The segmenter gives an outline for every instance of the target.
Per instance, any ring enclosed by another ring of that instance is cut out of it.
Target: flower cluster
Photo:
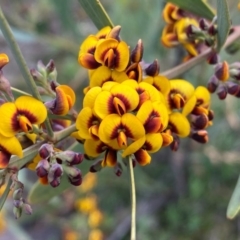
[[[150,64],[143,64],[143,44],[140,39],[135,48],[130,52],[129,48],[126,42],[122,41],[119,36],[120,30],[120,25],[113,28],[106,27],[101,30],[95,35],[90,35],[83,43],[80,48],[78,60],[81,65],[89,70],[89,86],[84,90],[85,96],[83,102],[83,108],[80,112],[76,121],[79,137],[84,144],[85,155],[87,159],[97,158],[104,152],[104,159],[93,164],[90,170],[94,172],[99,170],[103,167],[110,166],[114,167],[117,175],[120,175],[122,170],[121,165],[118,160],[118,151],[123,159],[130,156],[142,166],[150,163],[151,159],[150,153],[157,152],[161,147],[171,145],[173,150],[177,150],[178,146],[178,137],[185,137],[189,136],[198,141],[203,143],[207,142],[207,131],[204,129],[210,124],[213,117],[212,112],[209,108],[210,104],[210,96],[208,90],[203,87],[194,88],[190,83],[185,80],[180,79],[170,80],[163,76],[159,75],[159,65],[156,59]]]
[[[166,23],[166,25],[163,29],[161,37],[161,41],[164,46],[169,48],[174,47],[180,45],[184,47],[189,54],[184,58],[184,61],[188,60],[193,57],[197,56],[203,49],[204,45],[209,46],[213,46],[216,41],[215,36],[217,32],[216,26],[214,25],[214,21],[211,23],[204,19],[198,19],[194,16],[175,5],[171,3],[167,3],[164,8],[162,14],[163,18]]]

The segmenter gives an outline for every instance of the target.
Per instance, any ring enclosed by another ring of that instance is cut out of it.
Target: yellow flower
[[[90,173],[88,173],[85,175],[83,183],[80,185],[78,189],[82,191],[83,192],[87,192],[93,189],[96,185],[97,181],[97,177],[96,175],[89,172]]]
[[[31,132],[34,124],[39,124],[43,123],[47,116],[47,112],[46,108],[43,103],[36,99],[32,97],[28,96],[22,96],[18,98],[14,103],[10,102],[5,103],[0,106],[0,113],[1,117],[0,126],[0,134],[6,137],[12,137],[17,133],[22,131],[26,133]]]
[[[103,240],[104,238],[104,236],[101,230],[97,229],[95,229],[90,232],[88,240]]]
[[[58,85],[54,90],[56,93],[56,97],[55,99],[45,103],[45,104],[52,113],[58,115],[66,115],[73,106],[75,103],[75,99],[76,99],[74,91],[69,86],[65,85]]]
[[[7,63],[8,65],[9,61],[8,55],[7,55],[4,53],[0,53],[0,71]]]
[[[91,228],[97,228],[101,223],[103,219],[103,215],[101,211],[97,209],[95,210],[91,212],[90,212],[88,220],[88,223]]]
[[[92,211],[94,211],[97,207],[97,200],[96,196],[92,194],[87,197],[79,199],[76,201],[75,205],[77,209],[78,210],[86,214],[88,214]]]

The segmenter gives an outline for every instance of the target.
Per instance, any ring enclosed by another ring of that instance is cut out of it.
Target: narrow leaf
[[[212,9],[207,3],[202,0],[181,0],[169,0],[167,1],[177,5],[178,6],[182,9],[183,9],[197,15],[197,16],[202,17],[207,19],[212,20],[214,16],[214,13]]]
[[[112,26],[114,26],[112,22],[104,8],[99,0],[79,0],[79,2],[85,11],[98,29],[100,29],[106,26],[114,27]]]
[[[239,213],[240,207],[240,175],[238,179],[238,180],[232,195],[230,201],[228,205],[227,212],[227,218],[231,219],[235,218],[238,213]]]
[[[231,24],[228,7],[227,0],[217,0],[217,24],[218,28],[217,37],[217,51],[219,52],[222,47],[224,44],[229,34],[229,29],[230,31]]]

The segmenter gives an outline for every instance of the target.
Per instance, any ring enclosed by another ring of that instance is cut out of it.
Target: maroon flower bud
[[[208,31],[209,35],[213,36],[217,34],[217,27],[216,27],[213,25],[211,25],[208,29]]]
[[[206,46],[211,47],[213,46],[215,42],[213,38],[209,37],[206,37],[204,40],[204,41],[206,45]]]
[[[209,92],[214,93],[216,90],[219,84],[219,82],[218,78],[214,75],[209,79],[207,86],[207,87],[209,91]]]
[[[157,59],[155,59],[145,70],[146,75],[150,76],[154,76],[153,77],[158,75],[160,70],[160,67]]]
[[[189,38],[191,38],[195,36],[200,33],[201,35],[201,29],[200,29],[194,25],[191,24],[187,26],[186,29],[186,33]]]
[[[236,83],[235,83],[228,81],[226,84],[227,90],[229,94],[233,95],[237,95],[240,90],[240,86]]]
[[[179,147],[180,143],[180,140],[178,136],[177,135],[173,135],[173,141],[170,145],[171,150],[173,151],[177,151]]]
[[[217,54],[219,53],[213,52],[208,56],[207,61],[210,65],[214,65],[218,63],[220,59],[219,55]]]
[[[192,122],[195,127],[195,128],[199,129],[203,129],[207,127],[208,125],[209,119],[208,121],[208,116],[206,114],[202,114],[197,116],[196,116],[192,118],[193,121]]]
[[[61,152],[60,151],[57,155],[57,158],[68,164],[72,166],[72,165],[76,165],[81,163],[83,161],[84,157],[84,155],[80,153],[77,153],[73,151],[69,150]]]
[[[193,131],[191,134],[191,138],[196,141],[200,143],[207,143],[208,141],[208,132],[205,130],[200,130],[196,131]]]
[[[230,69],[229,73],[230,71],[230,76],[235,79],[238,80],[240,80],[240,69]]]
[[[114,167],[114,171],[117,176],[121,176],[123,171],[122,167],[120,163],[117,163]]]
[[[210,120],[211,122],[214,118],[214,111],[213,110],[209,110],[208,115],[209,122]]]
[[[97,172],[101,170],[102,168],[102,161],[104,160],[100,160],[98,161],[91,165],[91,166],[89,170],[91,172]]]
[[[50,167],[49,162],[45,159],[41,159],[43,160],[40,160],[36,168],[36,172],[38,177],[44,177],[48,175],[48,172]]]
[[[224,100],[227,96],[227,89],[224,85],[220,85],[217,91],[217,96],[218,94],[219,99]]]
[[[208,30],[209,26],[209,23],[207,22],[208,21],[203,18],[202,17],[199,21],[199,25],[201,29],[205,31]]]
[[[79,186],[82,182],[82,175],[80,169],[77,169],[79,168],[68,166],[70,167],[66,167],[65,170],[68,176],[68,178],[71,184],[75,186]]]
[[[53,146],[50,144],[46,143],[42,145],[39,150],[39,154],[41,158],[46,159],[50,157],[54,151]]]
[[[142,59],[143,53],[143,44],[141,39],[139,39],[137,44],[133,50],[132,49],[131,56],[131,61],[135,63],[139,63]]]
[[[59,177],[54,179],[50,182],[49,182],[52,187],[54,188],[60,185],[60,178]]]
[[[50,175],[50,172],[53,173],[53,177],[56,178],[61,177],[63,173],[63,169],[61,165],[57,163],[56,163],[52,165],[49,172]]]
[[[57,73],[55,65],[53,60],[50,60],[46,67],[46,71],[48,75],[48,81],[56,81],[57,77]]]

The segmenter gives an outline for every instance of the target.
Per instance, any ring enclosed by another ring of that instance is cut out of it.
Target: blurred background
[[[239,144],[240,126],[240,100],[230,96],[224,101],[219,101],[215,94],[212,97],[212,108],[215,113],[214,125],[208,129],[209,133],[209,142],[203,146],[189,139],[182,139],[179,150],[175,153],[166,148],[154,155],[151,164],[145,167],[136,166],[135,170],[137,197],[137,240],[211,240],[240,239],[240,218],[231,221],[226,218],[226,209],[240,172]],[[128,172],[125,168],[121,177],[117,177],[109,167],[96,174],[87,174],[81,187],[71,187],[61,195],[54,198],[49,202],[41,204],[32,204],[33,214],[29,216],[23,215],[20,219],[15,220],[12,211],[12,201],[11,196],[0,215],[0,240],[84,240],[91,239],[122,240],[129,239],[130,223],[130,196]],[[36,68],[37,61],[42,60],[46,65],[51,58],[55,62],[58,73],[58,82],[70,85],[77,94],[76,110],[80,110],[84,87],[88,85],[88,76],[87,71],[78,65],[77,59],[79,47],[84,38],[90,34],[95,34],[97,30],[80,5],[78,1],[52,0],[33,1],[29,0],[1,0],[1,6],[9,22],[29,68]],[[150,62],[157,58],[160,63],[161,72],[179,64],[185,53],[182,48],[167,49],[160,45],[160,36],[164,23],[161,16],[161,12],[165,2],[161,0],[123,0],[119,1],[101,0],[114,24],[122,26],[121,37],[133,48],[140,37],[144,44],[144,61]],[[29,91],[21,75],[16,63],[4,38],[0,34],[0,52],[6,52],[10,57],[10,62],[4,69],[4,73],[14,87]],[[213,72],[212,66],[204,62],[186,73],[180,77],[188,80],[195,85],[206,85]],[[34,172],[27,170],[21,172],[21,179],[25,185],[26,196],[32,185],[37,179]],[[240,24],[239,11],[237,11],[237,1],[228,0],[233,24]],[[230,63],[239,60],[239,53],[232,55],[223,52],[221,57]],[[86,169],[90,166],[89,162],[83,162],[81,167]]]

